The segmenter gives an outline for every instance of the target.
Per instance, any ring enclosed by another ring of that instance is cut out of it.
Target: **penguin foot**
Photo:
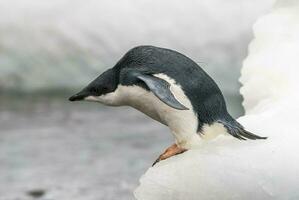
[[[153,166],[157,163],[162,160],[164,160],[170,157],[183,153],[188,150],[183,148],[182,148],[177,145],[178,144],[174,144],[172,145],[164,151],[164,153],[159,156],[152,165]]]

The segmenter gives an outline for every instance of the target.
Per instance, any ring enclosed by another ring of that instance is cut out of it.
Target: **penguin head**
[[[109,69],[103,73],[89,84],[83,89],[78,93],[74,95],[69,98],[70,101],[79,101],[83,100],[92,101],[97,101],[106,104],[110,104],[109,100],[109,96],[115,91],[118,85],[118,77],[114,69],[112,68],[113,69]]]
[[[138,99],[141,95],[137,92],[128,94],[128,89],[141,88],[147,92],[151,92],[155,96],[164,103],[175,109],[182,110],[188,110],[188,108],[181,104],[175,97],[173,93],[170,89],[170,83],[154,75],[166,70],[164,66],[167,58],[176,58],[178,54],[172,51],[151,46],[138,46],[127,52],[117,63],[113,68],[109,69],[102,74],[81,91],[68,99],[71,101],[80,101],[78,100],[96,101],[107,105],[114,106],[126,105],[131,103],[129,98],[135,95]],[[154,68],[153,66],[157,66],[159,68]]]

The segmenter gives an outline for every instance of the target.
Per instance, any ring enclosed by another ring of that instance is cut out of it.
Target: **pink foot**
[[[153,166],[157,163],[162,160],[164,160],[170,157],[183,153],[188,150],[183,148],[182,148],[178,146],[176,145],[178,144],[173,144],[173,145],[166,149],[163,154],[160,155],[152,165]]]

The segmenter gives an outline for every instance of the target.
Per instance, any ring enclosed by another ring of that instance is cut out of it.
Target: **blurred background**
[[[230,112],[236,117],[243,114],[238,79],[243,60],[247,54],[247,48],[252,37],[252,26],[258,17],[270,10],[274,0],[189,0],[185,1],[173,0],[156,1],[150,0],[124,0],[120,1],[104,0],[54,0],[50,1],[40,0],[0,0],[0,200],[22,199],[106,199],[133,199],[132,191],[138,184],[139,178],[163,150],[173,142],[168,129],[130,108],[109,108],[99,104],[86,102],[72,103],[67,101],[68,97],[79,90],[105,70],[113,66],[123,54],[131,48],[138,45],[152,45],[174,49],[190,57],[212,76],[224,93]]]

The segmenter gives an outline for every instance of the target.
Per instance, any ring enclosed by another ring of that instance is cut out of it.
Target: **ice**
[[[225,199],[246,200],[259,199],[264,200],[271,199],[288,200],[299,199],[299,159],[298,146],[299,136],[297,126],[299,115],[299,95],[298,91],[299,83],[299,61],[298,57],[299,47],[299,0],[277,1],[270,13],[260,18],[253,27],[255,38],[250,44],[248,57],[244,61],[240,80],[243,85],[241,92],[244,97],[244,106],[247,114],[238,120],[249,130],[260,135],[269,137],[266,141],[240,141],[228,136],[221,136],[212,141],[207,142],[197,149],[190,150],[185,153],[161,162],[147,171],[140,179],[140,185],[135,191],[135,197],[139,200],[212,200]]]

